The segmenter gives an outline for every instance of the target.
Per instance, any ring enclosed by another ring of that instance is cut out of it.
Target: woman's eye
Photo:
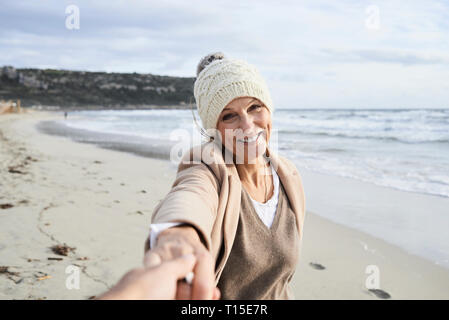
[[[226,114],[228,115],[224,115],[223,118],[224,121],[228,120],[232,120],[235,116],[235,114]]]
[[[252,105],[249,109],[250,111],[255,110],[257,110],[261,108],[261,106],[259,105]]]

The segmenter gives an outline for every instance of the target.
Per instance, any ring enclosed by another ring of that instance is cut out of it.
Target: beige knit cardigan
[[[150,223],[178,222],[190,224],[197,230],[205,245],[215,259],[216,263],[215,274],[217,284],[232,247],[238,225],[240,208],[242,185],[235,165],[225,163],[225,154],[229,151],[224,151],[213,142],[209,142],[196,146],[185,153],[178,167],[177,175],[171,189],[164,199],[154,209]],[[272,153],[268,148],[269,158],[276,171],[285,190],[292,209],[296,216],[297,228],[302,239],[305,212],[305,196],[301,178],[294,164],[285,158]],[[149,249],[147,240],[144,248]]]

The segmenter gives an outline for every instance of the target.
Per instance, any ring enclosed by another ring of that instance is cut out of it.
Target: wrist
[[[159,242],[159,240],[174,237],[180,236],[181,237],[185,240],[190,243],[201,243],[201,241],[198,233],[195,228],[190,225],[186,224],[185,224],[169,228],[161,232],[156,239],[156,246]]]

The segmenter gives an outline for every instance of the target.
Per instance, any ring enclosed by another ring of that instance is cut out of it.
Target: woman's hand
[[[188,274],[194,267],[196,260],[194,256],[189,254],[170,261],[166,261],[158,266],[147,268],[137,268],[132,270],[125,274],[117,284],[110,290],[98,298],[108,300],[141,300],[145,299],[168,300],[175,299],[177,295],[177,282]]]
[[[167,229],[159,234],[155,247],[146,254],[144,260],[144,266],[149,267],[156,266],[165,261],[171,260],[189,254],[193,254],[197,260],[193,270],[194,276],[192,286],[182,281],[178,282],[176,299],[218,299],[220,295],[218,288],[215,287],[214,262],[213,258],[201,241],[196,230],[190,226],[185,225]]]

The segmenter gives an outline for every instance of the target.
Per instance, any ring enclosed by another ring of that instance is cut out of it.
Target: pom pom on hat
[[[213,53],[209,54],[201,59],[197,67],[197,71],[196,74],[198,78],[199,73],[206,68],[209,64],[215,60],[220,60],[225,58],[224,54],[221,52],[215,52],[217,53]]]

